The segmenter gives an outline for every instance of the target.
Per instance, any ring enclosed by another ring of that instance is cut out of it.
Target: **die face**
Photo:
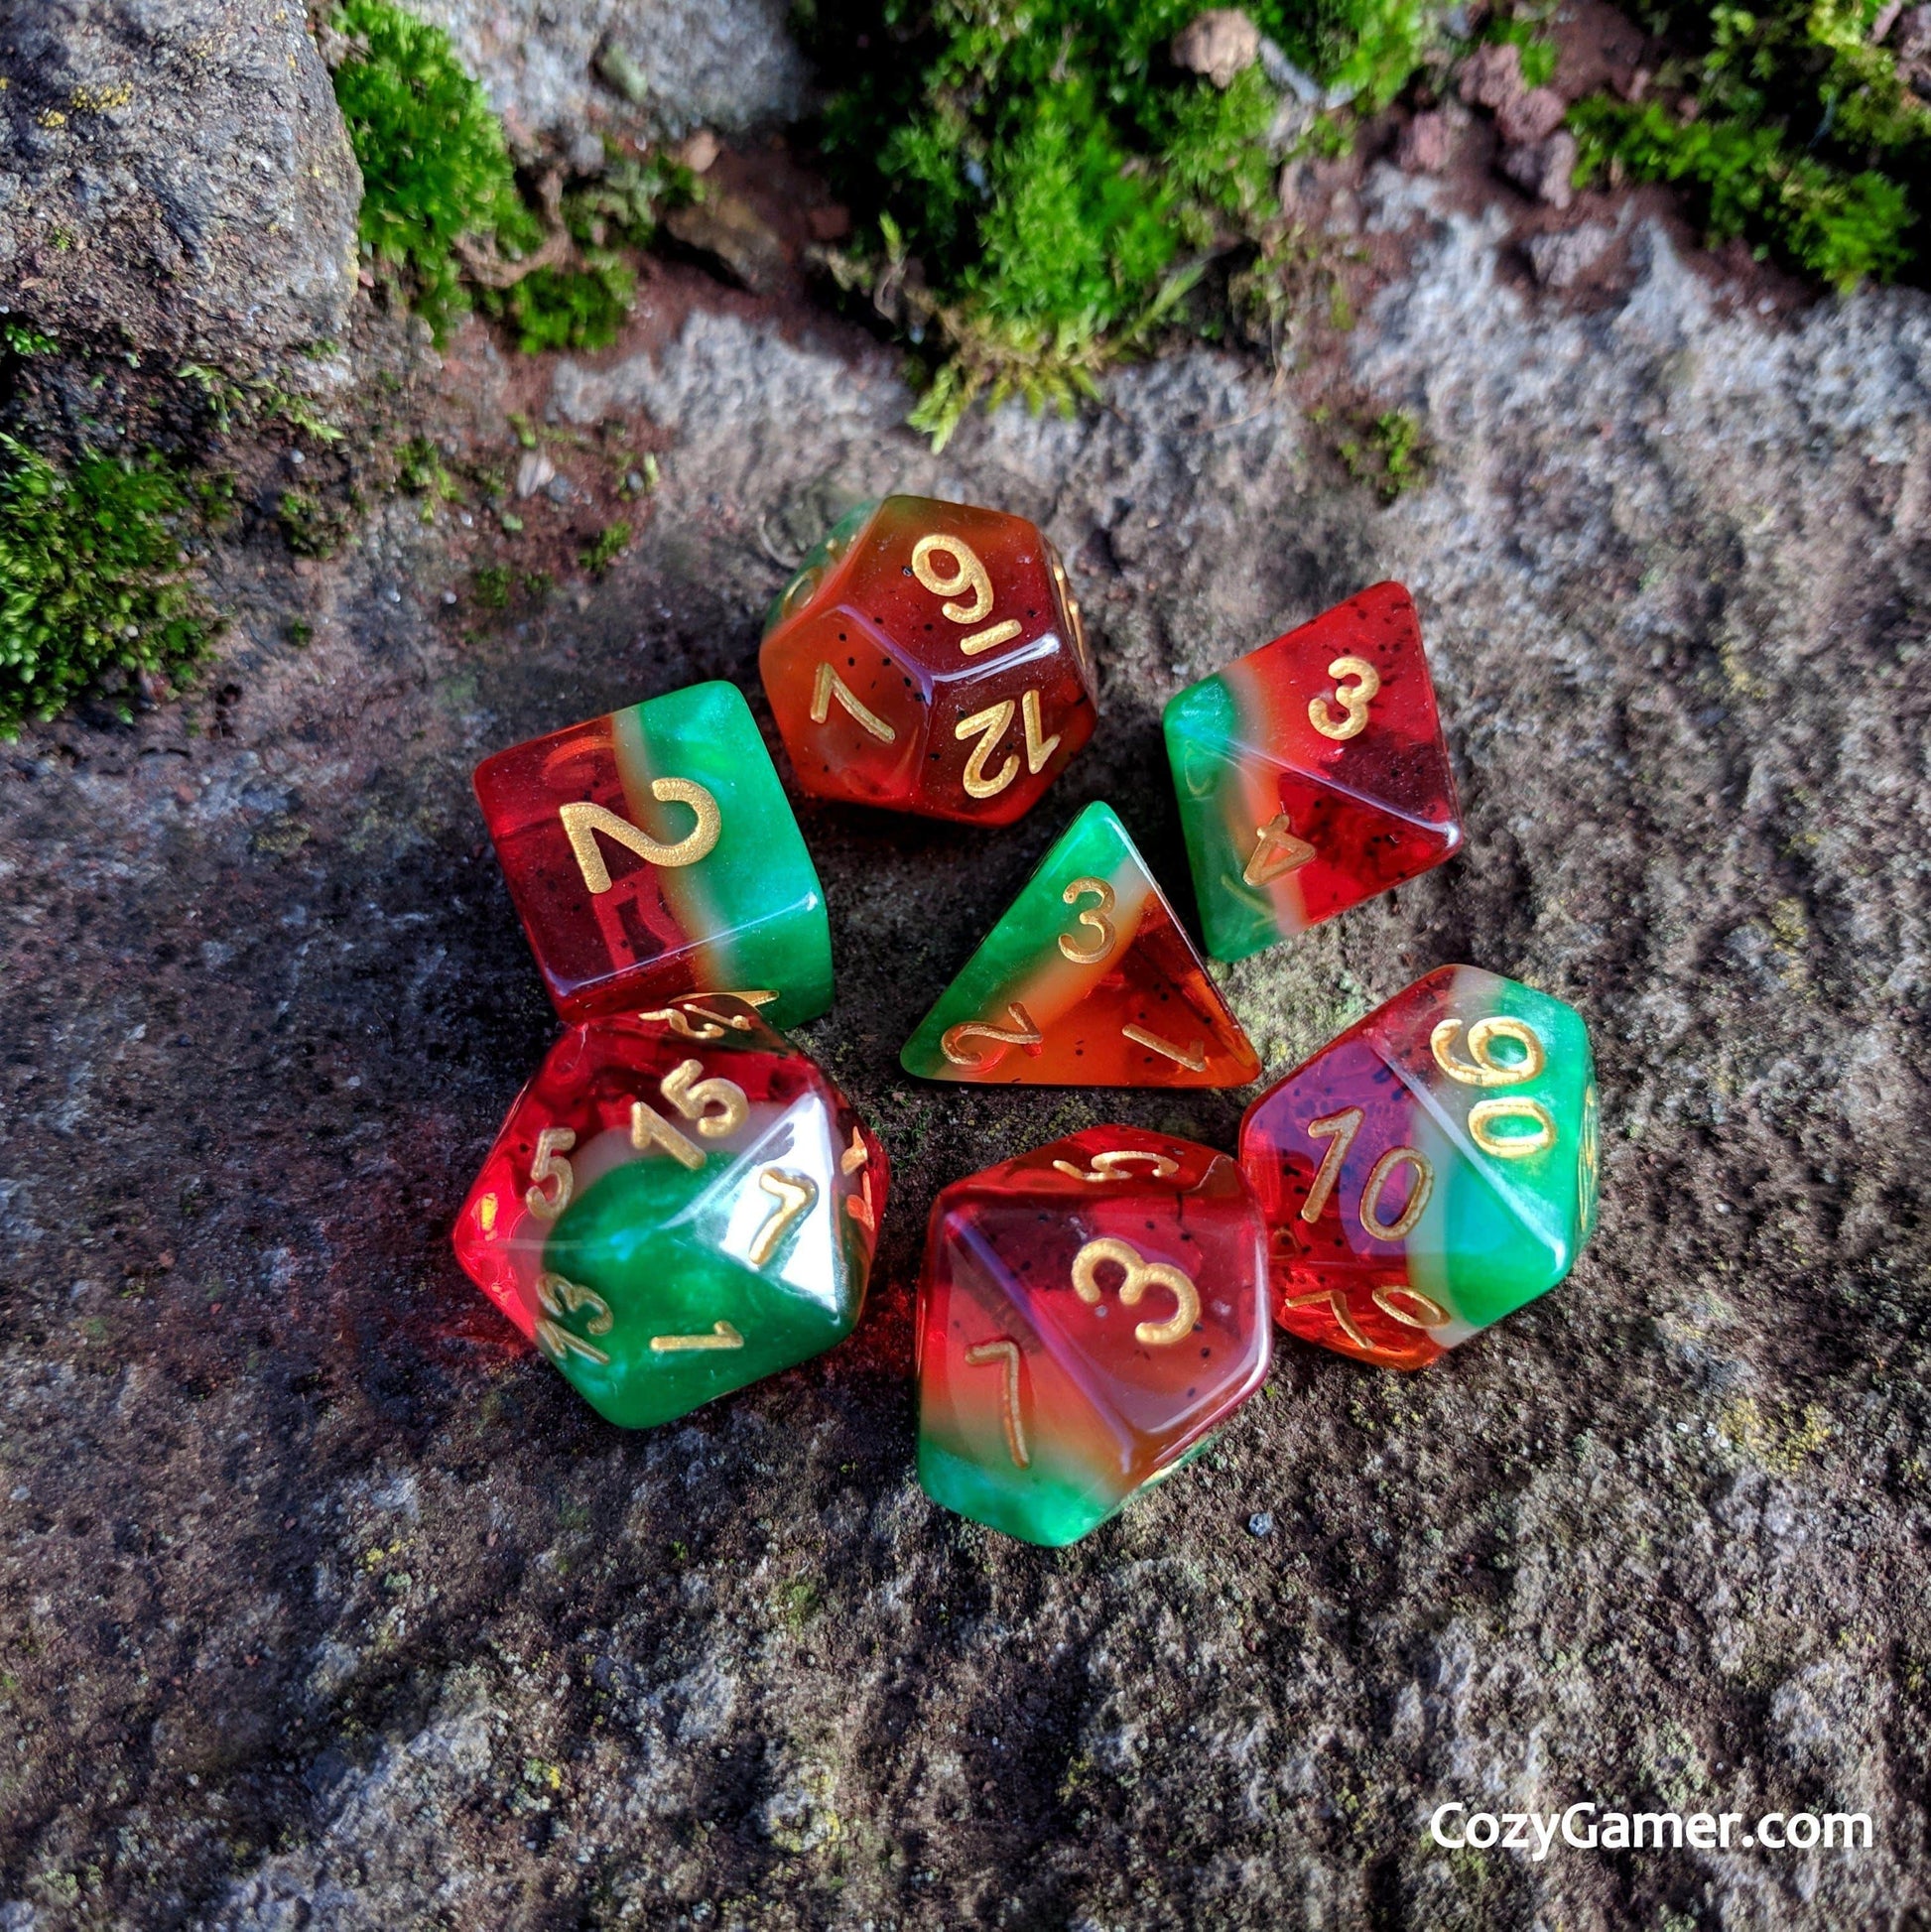
[[[1412,598],[1399,584],[1372,587],[1176,696],[1165,708],[1165,733],[1209,953],[1220,960],[1240,959],[1423,872],[1454,854],[1462,841],[1453,779]]]
[[[1093,1128],[949,1187],[933,1208],[918,1315],[921,1481],[935,1500],[1001,1531],[1048,1546],[1073,1542],[1114,1513],[1135,1489],[1171,1472],[1259,1385],[1271,1357],[1261,1222],[1245,1182],[1227,1157],[1185,1141],[1119,1126]]]
[[[646,1428],[829,1349],[850,1332],[861,1310],[889,1176],[882,1148],[842,1095],[809,1058],[757,1018],[755,1007],[729,996],[689,996],[649,1014],[605,1017],[568,1029],[512,1107],[457,1221],[452,1238],[459,1264],[606,1420]]]
[[[1268,1222],[1270,1282],[1276,1319],[1290,1332],[1360,1358],[1395,1367],[1420,1367],[1561,1281],[1595,1227],[1600,1122],[1591,1049],[1581,1015],[1557,999],[1476,967],[1440,967],[1375,1011],[1254,1101],[1242,1122],[1239,1156]]]
[[[1105,804],[1094,803],[1076,819],[904,1047],[900,1063],[917,1077],[977,1083],[1220,1087],[1242,1085],[1258,1077],[1260,1062],[1119,820]]]
[[[985,825],[1009,824],[1028,809],[1091,735],[1095,719],[1096,682],[1078,611],[1058,554],[1029,521],[999,512],[916,497],[890,497],[838,525],[775,603],[760,654],[761,675],[802,786],[819,795]]]
[[[769,1014],[777,1025],[801,1024],[829,1007],[832,987],[829,924],[818,876],[748,708],[734,686],[702,684],[511,748],[480,763],[473,780],[509,888],[552,998],[567,1021],[656,1003],[687,992],[755,988],[777,993]]]

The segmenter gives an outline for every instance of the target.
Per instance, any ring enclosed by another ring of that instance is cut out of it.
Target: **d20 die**
[[[1030,521],[994,510],[895,495],[851,513],[812,555],[773,606],[759,660],[766,691],[802,786],[820,796],[985,825],[1007,825],[1026,812],[1093,732],[1098,691],[1078,608],[1056,550]]]
[[[884,1151],[842,1095],[810,1058],[762,1022],[751,1003],[729,995],[685,996],[651,1012],[594,1019],[567,1030],[513,1105],[456,1222],[453,1246],[462,1267],[603,1417],[624,1427],[649,1427],[831,1348],[853,1329],[861,1310],[888,1179]]]
[[[1412,597],[1400,584],[1383,582],[1176,695],[1164,709],[1164,729],[1209,954],[1223,961],[1242,958],[1440,864],[1462,843],[1454,784]]]
[[[1597,1208],[1599,1109],[1588,1031],[1574,1007],[1516,982],[1467,966],[1434,970],[1352,1027],[1251,1103],[1241,1124],[1239,1157],[1268,1221],[1270,1277],[1275,1319],[1292,1333],[1356,1357],[1393,1367],[1418,1368],[1563,1280],[1594,1227]]]
[[[1257,1057],[1121,823],[1108,806],[1094,802],[1068,829],[901,1052],[906,1071],[926,1078],[988,1083],[1226,1087],[1246,1084],[1261,1072]]]
[[[1136,1489],[1174,1471],[1261,1382],[1271,1357],[1262,1220],[1235,1163],[1213,1149],[1132,1127],[1094,1127],[951,1185],[933,1209],[918,1306],[919,1474],[931,1498],[992,1528],[1041,1545],[1070,1544],[1112,1515]]]
[[[507,883],[553,1000],[566,1020],[656,1003],[693,991],[753,988],[776,993],[770,1016],[779,1026],[802,1023],[828,1008],[833,990],[829,927],[821,884],[748,707],[734,686],[712,681],[498,752],[478,765],[473,781]]]

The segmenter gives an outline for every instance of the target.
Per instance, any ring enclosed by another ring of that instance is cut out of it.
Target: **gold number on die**
[[[1108,956],[1116,942],[1116,930],[1106,915],[1115,907],[1116,895],[1110,884],[1096,877],[1088,876],[1076,879],[1066,886],[1062,895],[1064,904],[1073,905],[1083,896],[1095,895],[1098,904],[1079,911],[1076,924],[1093,930],[1093,939],[1084,946],[1077,943],[1077,934],[1061,934],[1058,939],[1059,950],[1068,961],[1081,966],[1094,965]]]
[[[1169,1263],[1149,1263],[1129,1241],[1107,1235],[1088,1241],[1078,1252],[1072,1268],[1072,1284],[1083,1303],[1097,1304],[1101,1295],[1097,1277],[1098,1266],[1110,1262],[1124,1270],[1118,1294],[1122,1305],[1134,1307],[1149,1287],[1164,1287],[1176,1298],[1176,1311],[1164,1322],[1141,1321],[1135,1328],[1135,1340],[1147,1347],[1173,1346],[1188,1337],[1198,1321],[1201,1307],[1195,1284],[1184,1272]]]
[[[1335,699],[1344,713],[1338,718],[1323,695],[1309,701],[1308,715],[1317,732],[1334,741],[1347,741],[1361,732],[1368,720],[1368,707],[1380,690],[1381,682],[1377,669],[1365,659],[1351,655],[1338,658],[1328,668],[1328,676],[1336,681]]]
[[[1431,1049],[1438,1068],[1459,1084],[1485,1090],[1514,1086],[1534,1079],[1544,1071],[1547,1059],[1544,1044],[1533,1028],[1513,1016],[1497,1015],[1480,1019],[1468,1028],[1468,1060],[1460,1059],[1454,1049],[1463,1022],[1452,1017],[1439,1022],[1431,1033]],[[1530,1096],[1517,1095],[1480,1099],[1471,1108],[1468,1122],[1471,1135],[1483,1152],[1497,1159],[1522,1159],[1547,1150],[1559,1138],[1554,1119],[1542,1102]],[[1494,1046],[1501,1039],[1520,1050],[1521,1058],[1511,1063],[1498,1058]],[[1525,1123],[1529,1131],[1497,1132],[1498,1124],[1507,1121]]]
[[[565,804],[558,812],[585,885],[594,896],[610,891],[613,883],[594,836],[600,834],[651,864],[666,867],[683,867],[699,861],[714,847],[721,833],[721,815],[714,796],[696,781],[671,776],[651,781],[651,796],[663,802],[681,803],[691,809],[697,821],[690,835],[666,845],[604,806],[586,802]]]
[[[575,1180],[572,1164],[565,1156],[576,1144],[575,1130],[565,1127],[545,1127],[539,1134],[530,1169],[531,1184],[525,1194],[525,1203],[529,1213],[541,1220],[556,1221],[563,1213],[573,1196]],[[554,1190],[546,1193],[546,1183],[554,1183]]]

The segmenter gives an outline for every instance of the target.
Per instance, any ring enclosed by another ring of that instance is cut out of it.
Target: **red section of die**
[[[637,1097],[660,1095],[664,1077],[698,1056],[706,1073],[728,1077],[754,1107],[788,1108],[813,1095],[831,1113],[839,1159],[840,1212],[870,1253],[890,1182],[886,1151],[841,1092],[804,1052],[762,1020],[753,1006],[730,995],[686,996],[654,1011],[599,1018],[566,1029],[514,1101],[457,1218],[451,1240],[461,1268],[527,1337],[534,1337],[539,1314],[537,1279],[548,1234],[565,1210],[615,1165],[635,1155],[628,1138]]]
[[[1406,1309],[1412,1296],[1409,1263],[1400,1243],[1371,1240],[1340,1213],[1318,1213],[1311,1222],[1301,1213],[1317,1184],[1322,1158],[1334,1139],[1310,1133],[1310,1126],[1359,1108],[1361,1119],[1350,1135],[1365,1148],[1395,1148],[1412,1137],[1414,1097],[1358,1028],[1334,1041],[1310,1066],[1276,1083],[1250,1106],[1242,1126],[1241,1159],[1267,1219],[1273,1315],[1285,1330],[1319,1345],[1378,1365],[1406,1369],[1425,1367],[1445,1352],[1424,1329],[1387,1311]]]
[[[1021,1420],[1027,1465],[1082,1472],[1094,1492],[1123,1495],[1179,1459],[1257,1388],[1271,1358],[1262,1223],[1252,1193],[1234,1161],[1211,1148],[1126,1126],[1100,1125],[949,1185],[934,1205],[918,1318],[923,1430],[928,1436],[1000,1397],[981,1364],[965,1358],[989,1336],[1010,1338],[1029,1361],[1028,1384],[1061,1396],[1029,1405]]]
[[[1054,546],[1025,518],[977,507],[902,495],[885,499],[848,535],[839,530],[780,597],[760,653],[761,676],[802,787],[816,795],[983,825],[1011,824],[1032,806],[1095,728],[1097,686],[1076,602]]]

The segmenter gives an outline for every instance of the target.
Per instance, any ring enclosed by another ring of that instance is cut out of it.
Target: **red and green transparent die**
[[[933,1209],[918,1305],[919,1474],[927,1493],[944,1506],[1015,1537],[1052,1547],[1073,1542],[1112,1516],[1136,1490],[1173,1473],[1262,1381],[1271,1356],[1262,1224],[1250,1191],[1232,1159],[1185,1140],[1120,1126],[1092,1128],[952,1184]]]
[[[800,1024],[827,1010],[833,993],[829,927],[821,883],[744,697],[723,681],[693,686],[497,753],[477,766],[473,781],[509,889],[552,998],[567,1021],[651,1004],[691,992],[756,988],[775,994],[770,1015],[778,1025]]]
[[[761,1020],[753,1003],[728,995],[687,996],[650,1012],[607,1017],[569,1028],[514,1103],[455,1224],[453,1246],[464,1271],[603,1417],[624,1427],[649,1427],[828,1350],[851,1332],[862,1309],[888,1178],[884,1149],[819,1066]]]
[[[1298,1336],[1365,1360],[1400,1368],[1421,1367],[1564,1280],[1594,1228],[1598,1201],[1599,1109],[1590,1040],[1581,1014],[1559,999],[1477,967],[1447,966],[1430,973],[1352,1027],[1254,1100],[1241,1123],[1240,1159],[1268,1222],[1271,1290],[1276,1321]]]
[[[1093,733],[1098,688],[1077,605],[1057,551],[1031,521],[999,511],[920,497],[894,496],[854,509],[809,556],[771,608],[759,657],[762,680],[801,785],[818,796],[986,825],[1007,825],[1027,811]]]
[[[1164,710],[1163,726],[1208,953],[1221,961],[1243,958],[1418,875],[1450,857],[1462,842],[1455,789],[1413,599],[1399,583],[1375,585],[1174,696]]]

